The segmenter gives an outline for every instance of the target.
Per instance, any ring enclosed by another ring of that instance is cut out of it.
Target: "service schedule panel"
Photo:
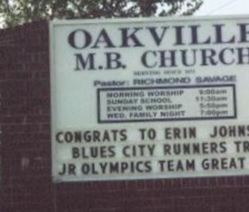
[[[187,18],[167,19],[163,18],[147,19],[127,19],[64,21],[58,21],[50,23],[52,125],[52,168],[54,182],[105,180],[118,180],[218,176],[245,175],[249,174],[249,17]]]

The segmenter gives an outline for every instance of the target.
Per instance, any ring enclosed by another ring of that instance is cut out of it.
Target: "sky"
[[[248,14],[249,16],[249,1],[247,0],[203,0],[204,3],[203,4],[199,10],[194,14],[197,15],[209,15],[207,16],[216,15],[235,15]]]
[[[204,2],[200,9],[195,13],[195,16],[203,16],[224,15],[237,15],[248,14],[249,16],[249,0],[203,0]],[[0,29],[2,24],[1,23],[1,18],[0,21]]]

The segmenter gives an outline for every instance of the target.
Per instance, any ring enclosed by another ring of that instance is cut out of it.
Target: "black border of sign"
[[[97,120],[99,124],[110,123],[123,123],[142,122],[150,122],[171,121],[184,121],[211,120],[215,120],[232,119],[236,119],[237,117],[237,107],[236,100],[237,98],[236,93],[236,89],[235,84],[221,84],[217,85],[204,85],[184,86],[175,86],[169,87],[171,86],[163,87],[127,87],[107,88],[98,88],[97,91]],[[232,87],[233,91],[233,104],[234,114],[233,116],[219,117],[200,117],[196,118],[192,117],[187,118],[171,119],[150,119],[152,120],[146,119],[126,120],[102,120],[100,119],[101,115],[100,106],[100,92],[104,91],[123,90],[135,90],[156,89],[179,89],[200,88],[208,88],[212,87]]]

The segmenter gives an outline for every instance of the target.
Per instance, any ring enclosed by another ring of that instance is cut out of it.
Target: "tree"
[[[137,17],[141,16],[145,17],[152,16],[160,16],[183,15],[192,15],[202,4],[204,0],[0,0],[0,17],[4,20],[5,26],[10,27],[27,22],[45,19],[52,19],[56,18],[61,19],[94,18],[126,17]]]

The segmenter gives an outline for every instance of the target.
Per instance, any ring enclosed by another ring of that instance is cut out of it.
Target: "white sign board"
[[[185,18],[167,19],[163,18],[145,19],[58,21],[52,22],[50,27],[52,111],[52,161],[54,182],[77,181],[142,179],[242,175],[249,174],[249,30],[249,17],[237,17],[199,18]]]

